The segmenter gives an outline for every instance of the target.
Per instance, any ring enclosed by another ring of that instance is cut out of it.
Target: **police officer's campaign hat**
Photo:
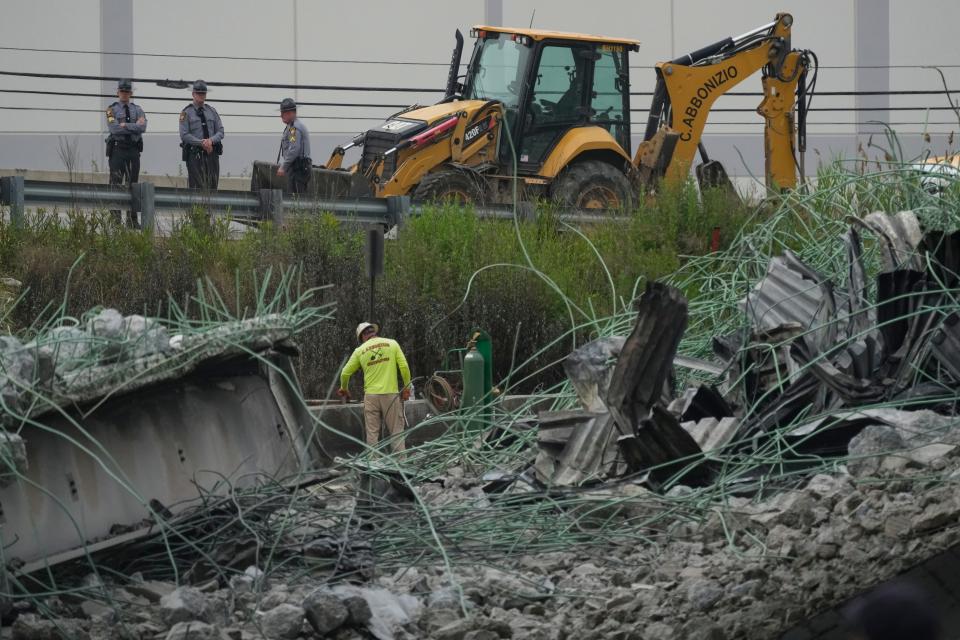
[[[295,111],[297,110],[297,105],[295,101],[291,98],[284,98],[280,104],[280,112]]]
[[[202,80],[198,80],[193,83],[192,91],[198,93],[203,93],[203,94],[207,93],[207,84]]]
[[[117,91],[132,91],[132,83],[130,79],[123,78],[118,80]]]

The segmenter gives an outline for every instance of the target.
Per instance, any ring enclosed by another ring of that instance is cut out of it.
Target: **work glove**
[[[406,388],[403,388],[400,395],[402,400],[405,401],[409,400],[410,398],[411,393],[409,387],[404,387]]]
[[[343,388],[339,388],[336,392],[339,397],[345,402],[349,401],[351,398],[350,394],[348,390]]]

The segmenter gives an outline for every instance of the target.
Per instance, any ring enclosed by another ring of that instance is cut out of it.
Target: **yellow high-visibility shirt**
[[[364,392],[371,394],[383,394],[398,393],[397,372],[399,368],[404,387],[410,384],[410,371],[404,355],[399,345],[395,340],[379,337],[374,337],[361,344],[352,354],[341,372],[341,388],[346,389],[350,378],[358,369],[362,369],[364,378]]]

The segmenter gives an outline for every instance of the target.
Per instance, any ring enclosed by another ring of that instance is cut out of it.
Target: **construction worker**
[[[379,441],[382,423],[386,424],[389,434],[395,437],[392,443],[394,453],[404,452],[405,446],[402,434],[404,422],[401,402],[410,399],[410,371],[403,352],[395,340],[378,336],[379,327],[376,323],[363,322],[356,327],[356,335],[361,345],[355,349],[343,369],[337,394],[346,401],[351,397],[347,388],[351,376],[359,369],[363,370],[364,384],[365,439],[368,446],[375,446]],[[403,388],[398,395],[397,371],[402,376]]]
[[[213,107],[205,103],[208,85],[202,80],[197,80],[193,85],[192,92],[193,102],[182,109],[179,119],[179,131],[181,140],[182,158],[187,166],[189,187],[214,190],[218,188],[219,176],[219,157],[223,153],[222,141],[225,135],[223,125],[219,115]]]
[[[113,185],[130,184],[138,182],[140,166],[140,157],[143,147],[142,134],[147,130],[147,121],[143,109],[131,101],[132,93],[132,82],[128,79],[119,79],[117,87],[117,101],[113,102],[106,110],[107,125],[109,133],[106,143],[106,151],[109,167],[109,183]],[[127,224],[131,227],[138,227],[136,214],[129,210]],[[121,213],[118,209],[111,211],[116,222],[121,223]]]
[[[309,183],[312,171],[312,165],[310,149],[309,133],[305,125],[297,117],[297,104],[292,98],[284,98],[280,105],[281,118],[286,126],[283,133],[278,160],[279,166],[276,173],[278,177],[287,176],[288,190],[294,194],[300,194],[305,192]]]

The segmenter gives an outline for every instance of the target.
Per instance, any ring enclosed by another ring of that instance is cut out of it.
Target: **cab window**
[[[506,109],[516,109],[519,105],[522,86],[520,79],[525,70],[530,53],[528,48],[502,34],[486,38],[482,44],[472,74],[470,85],[465,96],[467,99],[500,100]]]
[[[629,114],[626,107],[627,102],[625,98],[629,91],[629,77],[625,62],[625,52],[622,47],[615,45],[603,45],[597,48],[599,56],[595,63],[594,70],[593,92],[591,102],[591,122],[608,130],[623,148],[629,149]]]
[[[535,124],[540,125],[555,122],[572,122],[582,115],[583,96],[582,92],[587,62],[585,57],[576,55],[578,50],[567,46],[545,46],[542,51],[538,72],[534,82],[531,110],[534,114]]]

